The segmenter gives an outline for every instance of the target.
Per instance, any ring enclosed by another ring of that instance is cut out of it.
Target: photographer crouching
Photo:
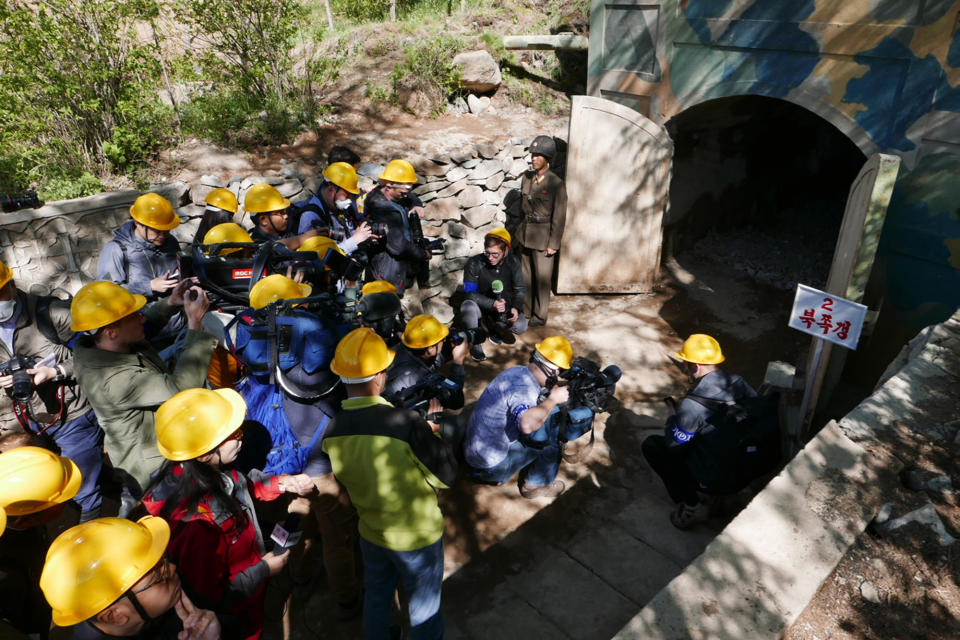
[[[103,432],[90,405],[74,379],[72,353],[67,345],[73,337],[69,303],[52,297],[42,297],[16,289],[11,269],[0,261],[0,386],[7,394],[0,398],[0,432],[23,431],[52,438],[62,454],[75,462],[82,473],[82,484],[74,499],[81,510],[81,522],[99,517],[102,500],[100,481],[103,453]]]
[[[592,431],[594,413],[606,410],[608,401],[612,398],[621,371],[613,365],[600,372],[599,365],[583,358],[574,359],[569,340],[554,335],[537,344],[528,365],[512,367],[498,375],[483,392],[468,423],[465,446],[465,460],[472,468],[473,480],[501,485],[519,471],[518,488],[524,498],[555,497],[564,491],[565,483],[555,479],[566,443]]]
[[[429,314],[422,314],[412,318],[407,324],[402,336],[395,361],[387,373],[387,381],[383,394],[394,406],[417,410],[429,421],[439,425],[441,435],[454,446],[458,445],[462,432],[455,417],[442,418],[443,409],[458,410],[464,406],[463,388],[465,380],[464,359],[469,352],[474,334],[461,333],[451,336],[448,327]],[[453,363],[448,377],[439,371],[448,363]]]

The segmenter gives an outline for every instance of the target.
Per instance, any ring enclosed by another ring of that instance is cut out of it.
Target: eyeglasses
[[[502,253],[497,251],[484,251],[485,255],[492,258],[496,258],[502,255]]]
[[[132,591],[133,595],[142,593],[154,586],[168,581],[173,576],[172,565],[169,561],[166,556],[163,556],[154,568],[150,571],[158,576],[145,586],[137,590]]]

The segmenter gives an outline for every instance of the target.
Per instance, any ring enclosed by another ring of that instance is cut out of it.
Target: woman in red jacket
[[[246,408],[243,398],[232,389],[198,389],[182,390],[158,408],[155,419],[159,451],[170,461],[162,468],[142,501],[150,513],[162,517],[170,523],[172,533],[168,553],[183,579],[201,599],[197,604],[238,616],[244,638],[259,639],[263,629],[263,606],[267,578],[281,572],[290,555],[266,553],[252,499],[274,500],[284,492],[305,493],[313,487],[309,480],[295,476],[264,476],[253,481],[238,471],[228,468],[236,459],[241,447],[242,429]]]

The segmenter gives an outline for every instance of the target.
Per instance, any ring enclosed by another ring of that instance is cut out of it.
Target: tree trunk
[[[390,6],[389,13],[391,22],[396,22],[396,0],[390,0]]]
[[[333,30],[334,26],[333,17],[330,2],[330,0],[324,0],[324,3],[326,11],[329,28]]]
[[[460,3],[460,9],[461,13],[466,11],[466,0],[461,0]]]

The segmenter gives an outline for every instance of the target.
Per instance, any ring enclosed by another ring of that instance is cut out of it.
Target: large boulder
[[[461,87],[469,91],[484,92],[492,91],[498,88],[502,82],[501,72],[497,63],[490,53],[484,50],[458,53],[452,61],[453,65],[459,68],[461,80]]]

